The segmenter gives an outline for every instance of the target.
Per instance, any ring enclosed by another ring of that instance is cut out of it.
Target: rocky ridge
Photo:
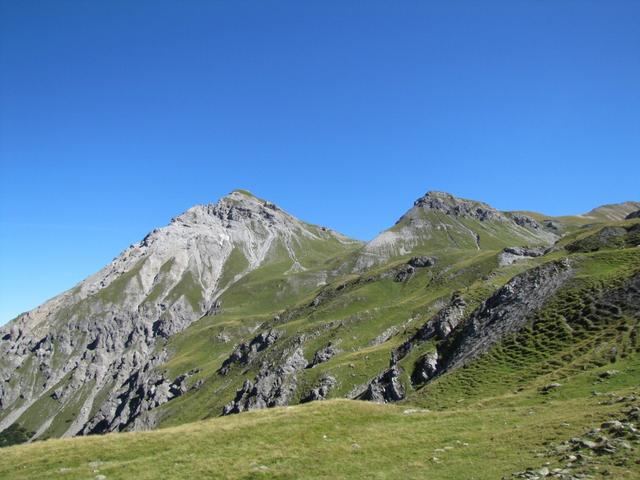
[[[399,219],[394,226],[380,234],[364,246],[355,265],[356,271],[362,271],[385,262],[394,257],[410,254],[425,245],[435,244],[446,245],[452,249],[482,250],[486,245],[491,245],[507,233],[516,244],[549,245],[559,238],[556,234],[527,215],[501,212],[485,203],[471,200],[462,199],[447,193],[430,191],[415,201],[414,206]]]
[[[399,361],[406,357],[417,345],[429,341],[435,341],[436,348],[420,357],[415,363],[411,375],[413,385],[421,385],[446,372],[459,367],[485,353],[503,337],[520,329],[530,320],[530,315],[543,306],[546,301],[571,277],[573,270],[567,260],[547,263],[518,275],[508,282],[470,314],[469,318],[465,319],[466,302],[459,295],[454,295],[449,303],[418,329],[416,333],[391,353],[390,366],[367,384],[353,392],[353,398],[383,402],[394,402],[404,398],[406,392],[399,382],[400,370]]]

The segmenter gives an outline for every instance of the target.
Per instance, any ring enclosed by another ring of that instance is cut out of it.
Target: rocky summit
[[[441,192],[429,192],[416,200],[394,225],[366,243],[295,218],[277,205],[239,189],[212,204],[195,206],[130,246],[105,267],[73,288],[0,327],[0,448],[0,478],[119,478],[198,475],[225,478],[296,478],[301,470],[316,478],[363,478],[375,467],[381,478],[638,478],[640,345],[640,222],[638,202],[601,206],[583,215],[552,217],[536,212],[500,211],[483,202],[463,199]],[[121,431],[138,432],[131,435],[84,436]],[[299,465],[299,458],[315,459],[313,465]],[[58,437],[78,437],[60,443]]]
[[[430,191],[415,201],[414,206],[399,219],[394,226],[382,233],[366,244],[357,260],[356,266],[358,270],[364,270],[385,262],[394,257],[419,252],[427,253],[434,250],[451,252],[472,249],[480,250],[517,245],[549,245],[558,239],[554,231],[545,227],[529,216],[517,213],[501,212],[482,202],[461,199],[447,193]]]

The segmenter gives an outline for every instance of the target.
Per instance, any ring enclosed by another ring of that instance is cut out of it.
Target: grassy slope
[[[452,397],[461,398],[466,402],[514,390],[533,383],[563,381],[575,373],[613,363],[636,352],[638,348],[638,312],[628,311],[611,312],[600,300],[600,296],[622,285],[626,279],[640,271],[640,248],[609,251],[572,256],[578,270],[576,276],[555,295],[542,310],[533,315],[528,326],[516,334],[509,336],[487,354],[470,365],[437,379],[426,386],[411,397],[411,402],[431,408],[450,408]]]
[[[191,471],[234,477],[296,478],[302,469],[313,477],[361,476],[365,472],[378,472],[380,478],[399,474],[413,478],[480,478],[493,478],[541,462],[534,457],[544,441],[572,436],[618,408],[601,404],[591,390],[627,392],[638,386],[640,375],[636,339],[637,320],[627,314],[580,326],[580,310],[603,289],[610,288],[640,268],[639,248],[572,254],[580,269],[576,277],[536,319],[535,325],[510,338],[473,365],[443,377],[415,392],[411,389],[403,407],[333,401],[297,407],[256,412],[147,433],[43,443],[3,450],[0,472],[18,478],[32,478],[67,467],[66,478],[82,478],[92,471],[89,462],[106,461],[97,468],[110,479],[136,475],[146,479],[171,472],[175,479]],[[220,316],[204,318],[169,343],[177,353],[166,367],[175,375],[196,367],[202,369],[192,380],[205,379],[203,387],[163,406],[166,426],[216,416],[245,378],[252,378],[258,362],[243,368],[237,366],[227,378],[215,373],[237,341],[251,337],[251,328],[268,321],[284,306],[296,312],[288,323],[275,325],[290,337],[303,331],[325,330],[304,348],[308,359],[329,341],[338,342],[343,353],[313,369],[304,370],[299,377],[299,396],[314,385],[321,373],[332,373],[340,383],[331,396],[342,396],[386,367],[390,352],[427,319],[454,290],[461,291],[472,307],[515,274],[538,263],[567,255],[563,251],[508,267],[497,268],[496,251],[443,253],[437,268],[420,270],[407,284],[376,276],[390,266],[368,273],[375,281],[340,279],[310,294],[308,289],[281,296],[290,302],[271,302],[274,295],[292,286],[284,279],[285,263],[271,271],[256,271],[228,291],[222,303],[232,307]],[[371,346],[371,340],[392,325],[400,327],[398,333],[382,345]],[[603,383],[595,375],[613,361],[622,374]],[[541,385],[558,379],[564,386],[559,392],[543,397],[537,391]],[[424,344],[403,361],[403,368],[410,373],[412,361],[433,345]],[[636,478],[639,468],[622,466],[616,470],[617,478]],[[402,410],[415,405],[432,409],[432,413],[405,415]],[[317,308],[307,306],[320,290],[331,293]],[[22,461],[42,454],[42,462],[22,469]],[[572,335],[563,335],[564,320],[574,322]],[[454,453],[463,447],[455,441],[470,443],[463,456]],[[446,445],[455,447],[450,453],[432,453]],[[313,280],[313,270],[296,274]],[[238,301],[249,292],[253,304]],[[619,354],[611,358],[610,346],[619,348]],[[496,453],[489,463],[485,457],[488,450]],[[215,340],[223,333],[232,341]],[[339,322],[340,328],[324,328]],[[579,232],[572,239],[587,235]]]
[[[176,354],[166,366],[171,378],[196,368],[200,370],[190,381],[204,380],[202,387],[161,407],[162,425],[171,426],[217,416],[246,379],[253,379],[262,360],[276,357],[295,335],[305,334],[311,338],[304,344],[305,357],[311,361],[315,352],[331,342],[342,352],[324,364],[299,372],[296,402],[317,385],[322,374],[331,374],[339,383],[330,393],[331,398],[342,398],[355,388],[365,383],[387,367],[391,350],[399,345],[432,315],[451,295],[451,291],[459,291],[467,300],[469,311],[514,275],[540,263],[565,256],[566,251],[504,267],[498,267],[496,252],[471,250],[440,255],[438,266],[428,269],[419,269],[411,280],[405,283],[394,282],[391,275],[385,275],[393,265],[379,268],[358,278],[338,279],[326,286],[297,296],[288,294],[289,303],[273,301],[288,284],[272,271],[257,271],[229,290],[223,298],[223,305],[231,305],[221,315],[204,318],[170,341],[169,346]],[[285,336],[268,350],[258,355],[255,361],[246,366],[233,366],[229,375],[221,376],[217,371],[237,343],[253,337],[258,332],[272,327],[285,332]],[[400,363],[404,370],[403,378],[410,391],[409,376],[418,357],[435,346],[425,342]],[[607,270],[609,257],[601,258],[596,254],[575,254],[574,259],[582,258],[586,268]],[[478,371],[478,376],[500,385],[501,371],[491,372]],[[283,305],[292,313],[285,323],[272,320]],[[630,249],[623,264],[639,267],[638,253]],[[388,340],[378,345],[373,344],[374,339],[387,329],[395,329]],[[317,307],[308,306],[319,291],[325,297]],[[528,348],[542,350],[538,333]],[[248,294],[254,299],[251,303],[241,302]],[[621,258],[622,252],[612,251],[613,258]],[[547,328],[553,330],[553,316]],[[223,336],[228,337],[225,343],[218,339]],[[504,354],[507,363],[512,359]],[[535,363],[532,369],[541,367]]]
[[[481,221],[471,218],[450,216],[438,211],[417,211],[418,219],[433,225],[447,226],[447,228],[438,228],[418,229],[417,233],[420,239],[414,253],[423,253],[464,250],[474,250],[478,248],[472,233],[477,233],[479,237],[479,249],[498,250],[508,246],[542,244],[541,240],[534,235],[531,231],[519,226],[498,221]],[[403,218],[389,230],[393,232],[398,232],[411,224],[410,218]]]
[[[623,373],[609,380],[600,381],[597,374],[606,367],[576,374],[565,382],[563,393],[542,396],[533,385],[517,393],[504,394],[440,411],[411,412],[407,406],[381,405],[356,401],[336,400],[253,412],[144,433],[131,433],[48,441],[3,449],[0,459],[0,478],[25,479],[48,478],[90,478],[104,474],[108,479],[201,478],[367,478],[493,479],[530,466],[540,466],[543,460],[538,456],[550,442],[582,434],[585,428],[617,416],[624,405],[601,403],[602,396],[590,395],[594,388],[603,393],[627,394],[636,387],[640,371],[639,355],[633,354],[616,365]],[[607,466],[613,478],[639,478],[638,465]]]
[[[473,252],[473,257],[460,259],[454,266],[419,271],[409,283],[396,283],[389,277],[370,282],[359,281],[335,291],[346,282],[342,279],[311,293],[306,292],[289,304],[289,310],[295,312],[292,319],[283,324],[272,320],[284,304],[271,301],[286,284],[285,280],[272,281],[273,274],[261,271],[254,274],[267,277],[254,280],[251,276],[231,289],[222,298],[223,305],[251,294],[254,301],[250,303],[235,302],[221,314],[214,317],[205,317],[169,342],[169,347],[177,353],[166,366],[173,377],[195,368],[201,369],[191,381],[206,380],[201,388],[163,406],[165,416],[164,425],[173,425],[219,415],[223,405],[232,399],[245,378],[252,378],[256,373],[260,359],[267,358],[268,352],[261,354],[255,362],[247,367],[233,367],[230,375],[223,377],[216,373],[237,342],[255,336],[254,329],[261,324],[259,331],[273,327],[285,332],[285,337],[271,349],[274,355],[294,336],[303,333],[316,335],[305,344],[305,356],[310,361],[315,351],[323,347],[329,342],[337,343],[343,353],[315,368],[302,371],[298,378],[298,395],[304,395],[324,372],[334,375],[340,383],[331,396],[344,396],[355,387],[367,381],[385,367],[388,362],[390,349],[402,341],[403,336],[397,336],[381,345],[373,346],[371,342],[387,328],[397,326],[400,333],[418,323],[438,299],[448,298],[451,287],[464,285],[468,280],[485,274],[496,266],[494,254]],[[319,291],[329,292],[328,297],[317,307],[309,307],[310,302]],[[225,343],[217,339],[225,334],[230,340]],[[415,319],[405,326],[410,318]]]

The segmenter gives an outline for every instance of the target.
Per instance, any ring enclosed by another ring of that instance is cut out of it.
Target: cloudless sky
[[[196,203],[211,203],[235,188],[246,188],[308,221],[325,225],[365,240],[389,226],[426,190],[444,190],[463,197],[483,200],[500,209],[528,209],[553,214],[581,213],[601,204],[640,198],[640,1],[539,0],[519,1],[188,1],[64,1],[0,0],[0,324],[74,285],[149,232]]]

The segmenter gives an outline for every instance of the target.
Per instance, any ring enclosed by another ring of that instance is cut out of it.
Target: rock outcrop
[[[506,216],[487,204],[483,202],[468,200],[459,198],[444,192],[437,192],[431,191],[418,199],[414,202],[414,206],[426,210],[431,210],[440,212],[448,215],[472,218],[482,221],[495,220],[503,221],[506,220]]]
[[[519,331],[530,319],[530,315],[542,307],[545,303],[573,274],[573,268],[567,259],[547,263],[518,275],[509,281],[472,313],[468,319],[456,329],[455,336],[450,343],[441,349],[438,373],[458,367],[486,352],[507,334]]]
[[[640,218],[640,209],[626,215],[625,219],[628,220],[633,219]]]
[[[437,261],[436,257],[428,256],[418,256],[410,259],[408,263],[411,267],[416,268],[422,268],[431,267],[435,265]]]
[[[282,334],[281,332],[271,329],[272,330],[262,332],[258,335],[248,342],[242,343],[235,348],[232,353],[223,363],[218,372],[222,375],[226,375],[233,364],[246,365],[257,355],[257,353],[273,345]]]
[[[301,399],[301,403],[307,403],[312,401],[325,400],[327,397],[331,389],[332,389],[337,385],[337,381],[334,376],[327,374],[323,374],[320,379],[318,386],[314,387],[310,392]]]
[[[302,341],[298,340],[293,347],[285,349],[279,362],[263,362],[259,372],[253,380],[245,380],[243,386],[238,390],[234,399],[223,408],[222,414],[226,415],[251,410],[287,405],[297,390],[297,373],[306,367],[308,363],[304,356]]]
[[[329,360],[339,353],[341,352],[334,343],[330,342],[325,347],[315,352],[314,356],[312,360],[308,366],[308,368],[312,368],[316,366]]]
[[[498,256],[499,265],[502,266],[510,265],[516,262],[529,258],[533,258],[542,256],[550,252],[552,248],[550,247],[506,247]]]
[[[405,397],[406,393],[403,385],[399,378],[400,374],[400,368],[394,365],[380,374],[367,384],[365,391],[354,398],[361,400],[372,401],[379,403],[395,402],[401,400]]]
[[[393,279],[395,282],[399,282],[403,283],[408,281],[412,277],[415,272],[415,268],[410,265],[404,265],[395,270],[395,275]]]
[[[425,383],[434,377],[435,377],[438,372],[438,363],[439,359],[437,351],[429,352],[421,356],[416,362],[411,377],[411,381],[413,385],[419,385]]]
[[[442,340],[448,336],[460,323],[463,320],[465,309],[467,305],[463,298],[455,292],[448,304],[441,309],[431,318],[419,328],[417,332],[411,336],[408,340],[392,351],[390,365],[394,365],[407,356],[410,351],[417,346],[432,339]]]
[[[426,342],[433,341],[433,349],[420,356],[413,366],[411,381],[414,386],[423,384],[447,371],[458,367],[486,352],[504,336],[519,330],[529,321],[530,315],[538,309],[571,277],[573,270],[567,260],[548,263],[515,276],[479,307],[465,320],[466,303],[460,295],[454,294],[450,302],[425,323],[406,341],[391,352],[390,367],[352,394],[354,398],[383,402],[395,401],[404,398],[404,388],[399,378],[401,368],[400,363],[413,349]]]
[[[531,217],[527,215],[516,213],[512,213],[508,215],[513,219],[513,221],[517,224],[523,227],[529,228],[534,230],[538,230],[542,228],[542,226],[536,220]]]

